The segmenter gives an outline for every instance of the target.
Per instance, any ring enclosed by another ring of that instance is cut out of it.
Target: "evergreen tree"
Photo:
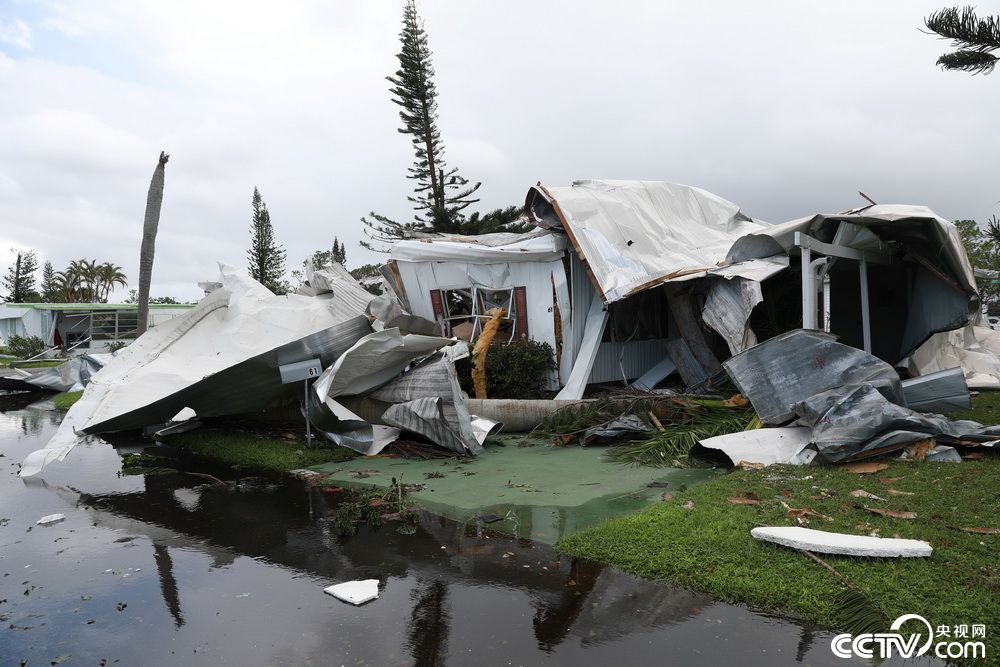
[[[342,265],[346,265],[347,256],[346,253],[346,247],[341,243],[337,237],[335,237],[331,255],[331,261],[338,263]]]
[[[370,242],[388,242],[402,237],[406,231],[446,231],[462,217],[461,211],[479,200],[471,198],[482,183],[472,184],[458,173],[458,167],[448,168],[444,158],[445,151],[438,128],[437,93],[433,79],[434,73],[427,36],[413,0],[407,0],[404,10],[403,27],[400,34],[401,49],[397,56],[401,68],[387,79],[391,84],[392,101],[400,107],[400,117],[403,123],[398,132],[410,135],[416,158],[406,177],[415,181],[414,195],[408,197],[416,212],[413,223],[400,223],[371,211],[370,219],[362,218],[369,241],[361,241],[363,247],[376,250]]]
[[[940,56],[936,62],[944,69],[987,74],[992,72],[997,62],[997,57],[991,53],[1000,47],[1000,16],[977,17],[974,7],[968,6],[962,8],[957,7],[947,8],[931,14],[925,18],[925,24],[928,29],[942,38],[950,41],[957,50]]]
[[[35,291],[35,274],[38,268],[37,259],[33,251],[21,252],[14,250],[16,257],[14,264],[8,269],[8,273],[3,279],[3,284],[7,291],[6,301],[16,303],[28,302],[37,299],[39,295]]]
[[[248,251],[249,272],[252,278],[259,282],[276,294],[285,294],[288,290],[288,285],[282,280],[285,270],[285,251],[275,240],[268,209],[257,188],[255,186],[252,201],[251,247]]]
[[[59,293],[59,286],[58,288],[56,273],[50,261],[46,260],[43,265],[42,278],[40,286],[42,301],[46,303],[53,303],[58,301]]]

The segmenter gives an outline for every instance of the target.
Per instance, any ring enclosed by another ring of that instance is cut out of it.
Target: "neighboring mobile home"
[[[75,303],[1,303],[0,308],[0,345],[11,335],[36,336],[49,346],[101,352],[114,342],[130,342],[135,339],[137,324],[137,304]],[[194,304],[150,304],[148,327],[153,327],[192,308]]]

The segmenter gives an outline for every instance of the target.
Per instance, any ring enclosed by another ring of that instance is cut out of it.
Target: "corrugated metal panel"
[[[319,357],[327,367],[362,337],[372,332],[366,316],[359,316],[352,319],[264,352],[213,374],[170,395],[141,407],[88,426],[83,432],[90,434],[142,428],[147,425],[164,423],[186,406],[194,409],[199,417],[206,417],[253,413],[265,409],[283,397],[300,395],[301,387],[297,385],[282,386],[278,369],[280,365]]]
[[[639,377],[657,363],[667,356],[666,339],[624,342],[603,342],[599,348],[588,383],[630,380]]]
[[[568,351],[575,360],[582,343],[587,313],[596,291],[586,271],[585,267],[575,252],[571,250],[568,254],[570,259],[570,286],[572,333],[570,345],[564,346],[564,353]]]

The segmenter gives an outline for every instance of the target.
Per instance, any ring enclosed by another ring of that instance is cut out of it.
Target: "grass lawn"
[[[2,365],[13,368],[26,369],[48,368],[61,365],[67,361],[66,359],[52,359],[48,360],[42,360],[20,363],[8,361]]]
[[[169,437],[168,443],[198,458],[217,463],[271,472],[282,472],[328,462],[345,461],[358,455],[344,447],[314,447],[307,449],[303,441],[291,441],[259,436],[243,432],[234,433],[216,430],[199,430]]]
[[[82,391],[64,392],[55,395],[53,399],[56,409],[67,409],[77,402],[82,396],[84,392]]]
[[[838,532],[921,539],[935,547],[931,558],[890,559],[820,556],[857,586],[890,621],[903,613],[920,613],[934,625],[986,623],[987,656],[1000,656],[1000,569],[1000,535],[969,534],[959,528],[1000,528],[1000,457],[986,454],[982,460],[957,463],[888,462],[889,469],[862,476],[833,467],[771,466],[763,470],[737,471],[679,493],[655,506],[572,535],[556,544],[564,552],[598,561],[650,578],[667,580],[709,592],[719,598],[804,618],[835,628],[842,627],[834,599],[842,587],[837,577],[796,551],[751,539],[750,528],[763,525],[798,525],[782,503],[794,508],[809,508],[831,519],[810,516],[806,527]],[[995,424],[1000,408],[1000,393],[976,396],[972,418]],[[862,506],[917,512],[915,519],[888,518],[866,511]],[[731,504],[727,499],[750,493],[760,500],[758,505]],[[852,497],[849,492],[861,489],[885,500]],[[890,489],[914,495],[891,495]]]

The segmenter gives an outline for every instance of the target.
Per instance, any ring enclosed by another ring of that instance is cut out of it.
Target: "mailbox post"
[[[309,405],[309,382],[319,377],[323,371],[320,359],[311,359],[293,363],[280,365],[279,370],[282,384],[289,384],[302,381],[304,390],[303,398],[305,411],[307,448],[311,446],[312,438]]]

